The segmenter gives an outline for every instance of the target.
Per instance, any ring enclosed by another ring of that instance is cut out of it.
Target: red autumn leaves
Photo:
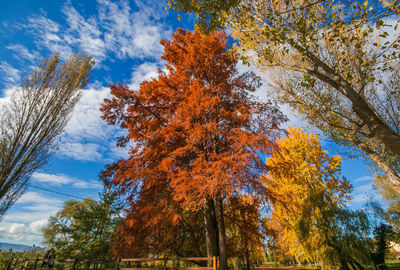
[[[163,40],[164,52],[162,58],[166,61],[165,70],[158,70],[158,77],[141,83],[139,90],[133,90],[119,84],[111,86],[112,98],[105,101],[101,109],[104,119],[111,125],[118,125],[129,132],[128,136],[119,139],[119,145],[124,146],[129,141],[134,142],[128,159],[119,161],[109,166],[102,174],[103,181],[120,193],[129,196],[129,206],[124,224],[119,231],[119,244],[124,243],[132,247],[119,252],[137,252],[153,247],[152,253],[173,243],[172,235],[177,237],[182,232],[185,222],[189,220],[197,226],[185,229],[190,237],[197,238],[193,230],[202,226],[204,215],[207,215],[204,205],[210,202],[227,206],[230,199],[248,194],[261,194],[265,191],[259,177],[267,169],[260,155],[268,152],[273,145],[273,140],[282,132],[277,126],[286,119],[274,104],[257,100],[253,95],[260,85],[259,78],[250,72],[241,74],[237,72],[238,56],[234,51],[228,51],[229,47],[224,33],[220,32],[210,35],[178,29],[171,40]],[[214,224],[216,242],[221,243],[223,236],[219,227],[221,220]],[[209,213],[223,216],[223,207],[211,209]],[[204,236],[199,236],[199,240],[204,240]],[[213,232],[206,229],[208,235]]]

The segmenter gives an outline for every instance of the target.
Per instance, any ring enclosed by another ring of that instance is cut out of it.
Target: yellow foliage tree
[[[324,261],[323,255],[329,249],[337,252],[330,243],[335,241],[329,236],[341,226],[333,226],[338,213],[350,199],[349,194],[353,188],[345,178],[340,175],[341,169],[341,156],[329,157],[328,152],[322,149],[319,143],[317,135],[303,133],[300,128],[289,128],[288,137],[276,141],[277,148],[266,161],[269,172],[263,178],[271,199],[272,209],[269,217],[265,220],[264,224],[273,236],[277,248],[286,255],[294,258],[298,261]],[[337,255],[341,264],[340,258],[341,254]],[[344,266],[348,264],[343,261]],[[334,232],[339,236],[339,232]]]

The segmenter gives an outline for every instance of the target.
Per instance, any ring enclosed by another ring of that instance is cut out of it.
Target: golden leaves
[[[277,243],[288,248],[287,253],[300,259],[309,259],[314,256],[307,246],[317,249],[318,243],[318,236],[319,232],[317,228],[312,229],[314,237],[303,242],[299,241],[300,233],[300,222],[305,215],[311,220],[323,219],[323,209],[343,206],[349,199],[348,195],[351,190],[351,186],[347,180],[340,177],[341,163],[341,157],[337,156],[330,158],[327,152],[321,148],[317,135],[304,133],[300,128],[289,128],[287,138],[283,138],[276,141],[276,149],[272,153],[271,157],[267,158],[266,163],[269,170],[267,175],[263,177],[272,205],[273,209],[267,223],[271,230],[276,230]],[[318,206],[309,208],[314,203]]]

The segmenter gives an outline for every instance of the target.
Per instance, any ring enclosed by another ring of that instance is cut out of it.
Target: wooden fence
[[[80,260],[76,259],[58,260],[36,259],[28,259],[20,260],[12,257],[7,263],[6,270],[57,270],[61,269],[66,270],[219,270],[219,258],[214,256],[215,257],[196,257],[174,258],[120,258],[112,260]],[[190,266],[182,266],[181,262],[187,265],[189,263],[198,265],[205,262],[208,266],[198,266],[194,267]]]

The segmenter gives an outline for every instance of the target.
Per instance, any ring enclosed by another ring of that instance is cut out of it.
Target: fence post
[[[167,258],[164,258],[164,270],[166,270],[167,260]]]
[[[7,264],[6,269],[7,270],[9,270],[11,266],[13,259],[13,257],[11,257]]]
[[[23,268],[22,266],[22,270],[26,270],[28,266],[29,262],[29,259],[25,259],[25,262]]]
[[[216,270],[216,256],[213,256],[213,261],[212,266],[213,264],[213,270]]]

